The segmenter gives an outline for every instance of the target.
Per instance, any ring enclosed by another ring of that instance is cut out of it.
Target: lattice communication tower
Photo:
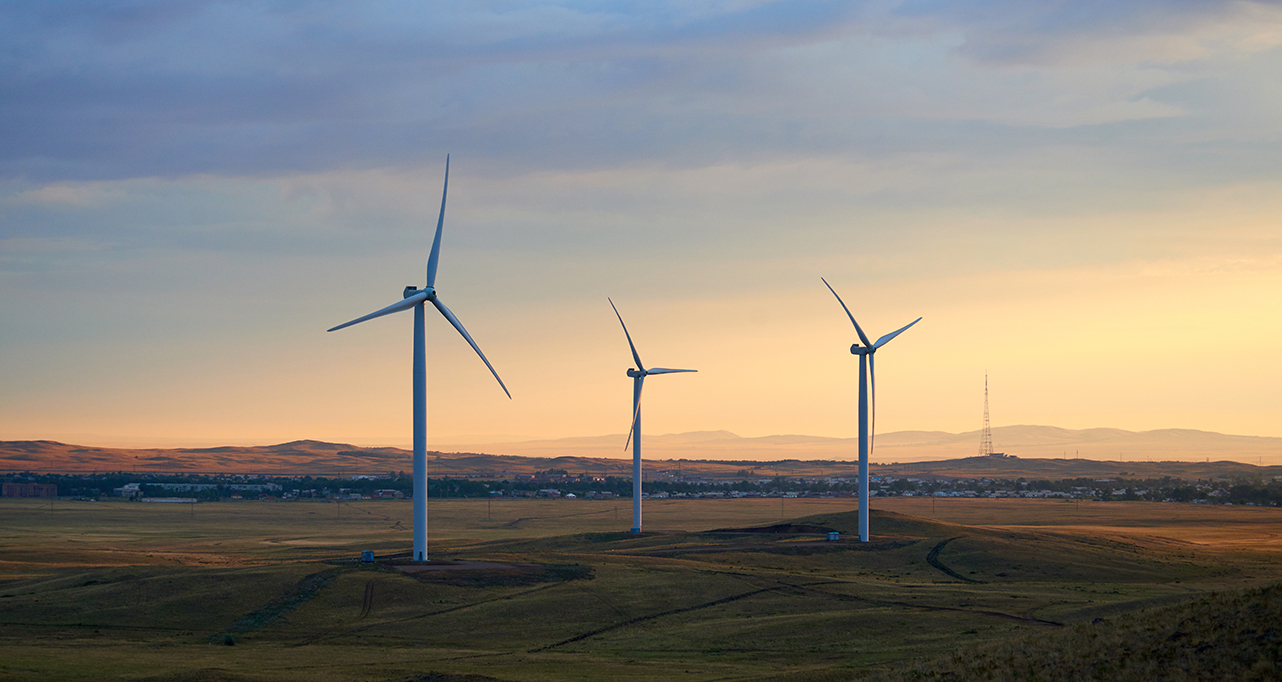
[[[988,385],[986,374],[985,379],[984,413],[983,420],[983,425],[979,456],[993,456],[992,436],[990,427],[989,412]]]

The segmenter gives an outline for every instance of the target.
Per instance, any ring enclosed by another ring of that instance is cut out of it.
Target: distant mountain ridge
[[[412,466],[409,450],[301,440],[265,446],[155,449],[104,448],[40,441],[0,441],[0,471],[151,471],[205,473],[225,472],[302,475],[339,475],[408,471]],[[1122,464],[1169,461],[1212,462],[1229,460],[1251,464],[1282,464],[1282,438],[1230,435],[1187,429],[1164,429],[1141,432],[1104,428],[1073,430],[1056,427],[1020,425],[993,428],[995,447],[1023,460],[1087,460],[1113,463],[1100,471],[1112,471]],[[647,471],[758,470],[765,476],[812,469],[820,471],[857,460],[857,439],[793,435],[742,437],[727,431],[702,431],[646,437]],[[430,452],[431,475],[497,475],[527,473],[554,468],[605,475],[630,476],[630,461],[624,448],[625,434],[448,447],[452,452]],[[979,432],[900,431],[877,436],[872,461],[879,464],[967,461],[977,459]],[[977,470],[1012,469],[1010,464],[975,462],[965,466]],[[1051,470],[1075,469],[1058,463]]]
[[[1074,430],[1051,426],[1017,425],[992,428],[995,450],[1022,457],[1112,459],[1131,462],[1147,459],[1229,459],[1254,462],[1275,458],[1282,464],[1282,438],[1232,435],[1189,429],[1163,429],[1139,432],[1110,428]],[[644,436],[647,459],[719,459],[752,460],[805,459],[844,460],[857,458],[858,439],[787,434],[745,438],[727,431],[707,431],[690,433]],[[979,454],[980,431],[957,433],[913,430],[878,434],[874,442],[873,462],[907,462],[962,458]],[[498,443],[475,443],[449,446],[484,452],[498,452],[531,456],[569,455],[613,458],[627,456],[622,449],[626,434]]]

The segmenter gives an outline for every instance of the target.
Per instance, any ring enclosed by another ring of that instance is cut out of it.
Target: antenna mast
[[[986,374],[985,377],[985,388],[983,425],[979,456],[992,456],[993,452],[992,439],[989,416],[988,383]]]

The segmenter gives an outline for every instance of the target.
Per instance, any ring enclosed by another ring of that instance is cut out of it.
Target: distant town
[[[405,472],[337,477],[220,475],[171,475],[129,472],[84,474],[13,473],[0,475],[4,497],[57,497],[90,500],[118,498],[148,502],[205,502],[247,499],[306,499],[351,500],[400,499],[412,497],[412,480]],[[872,475],[869,486],[871,496],[958,498],[1051,498],[1088,500],[1121,500],[1266,506],[1282,506],[1282,478],[1247,477],[1188,480],[1166,476],[1159,478],[1070,478],[1059,480],[1015,478]],[[429,479],[430,497],[467,498],[536,498],[599,499],[631,498],[632,484],[630,478],[571,473],[558,468],[529,474],[514,474],[500,478],[446,477]],[[759,477],[747,468],[734,480],[709,480],[662,471],[643,483],[644,498],[835,498],[858,496],[856,477]]]

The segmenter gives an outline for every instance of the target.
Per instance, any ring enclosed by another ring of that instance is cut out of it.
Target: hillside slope
[[[1015,637],[996,645],[960,650],[945,659],[905,666],[863,679],[890,682],[945,679],[1009,681],[1038,680],[1049,682],[1103,679],[1119,682],[1147,682],[1151,680],[1276,680],[1282,677],[1282,584],[1263,588],[1197,597],[1176,605],[1138,611],[1113,619],[1078,625],[1055,632],[1041,632]]]

